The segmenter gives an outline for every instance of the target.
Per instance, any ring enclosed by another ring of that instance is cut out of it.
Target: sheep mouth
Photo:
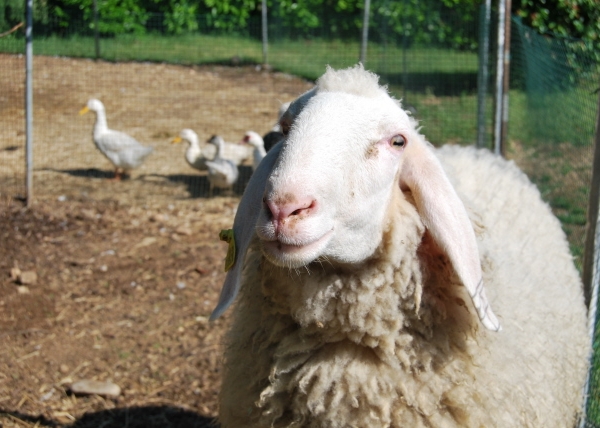
[[[325,248],[329,242],[333,234],[333,228],[320,237],[309,242],[287,243],[280,239],[271,241],[261,241],[261,247],[263,253],[269,261],[276,265],[283,267],[288,267],[293,268],[302,266],[310,263],[322,255]]]

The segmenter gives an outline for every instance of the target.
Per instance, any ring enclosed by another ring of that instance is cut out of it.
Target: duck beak
[[[79,111],[79,115],[81,115],[86,114],[89,110],[90,109],[86,106],[84,107]]]
[[[171,144],[176,144],[181,142],[182,140],[183,139],[179,136],[176,137],[171,140]]]

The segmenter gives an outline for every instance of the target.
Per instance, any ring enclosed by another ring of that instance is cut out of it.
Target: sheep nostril
[[[316,207],[316,201],[312,198],[306,198],[302,200],[294,199],[293,201],[285,202],[275,202],[268,198],[264,198],[264,209],[266,214],[270,220],[276,220],[282,222],[289,218],[294,216],[309,215],[313,212]]]

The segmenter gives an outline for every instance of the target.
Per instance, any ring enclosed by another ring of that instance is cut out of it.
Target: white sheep
[[[327,70],[315,87],[292,104],[282,119],[287,138],[269,152],[251,178],[235,217],[229,270],[213,320],[236,299],[235,311],[226,341],[219,419],[222,427],[501,427],[572,427],[580,413],[589,347],[581,283],[559,223],[537,190],[513,164],[482,150],[449,146],[435,151],[419,132],[415,121],[379,86],[377,76],[358,66],[343,71]]]

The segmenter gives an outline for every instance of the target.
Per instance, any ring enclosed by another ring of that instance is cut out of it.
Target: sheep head
[[[234,270],[228,274],[219,305],[213,314],[217,316],[230,304],[237,292],[243,255],[255,233],[263,254],[272,263],[282,267],[297,268],[322,259],[340,266],[361,262],[370,257],[381,243],[386,215],[394,193],[398,188],[411,192],[424,224],[437,244],[447,255],[470,295],[481,320],[487,328],[498,331],[500,326],[487,301],[483,287],[479,255],[474,232],[466,211],[430,146],[419,133],[415,122],[378,82],[378,77],[359,66],[337,72],[330,69],[317,81],[317,86],[292,103],[280,121],[286,137],[256,172],[243,197],[234,225],[234,230],[240,251]]]

